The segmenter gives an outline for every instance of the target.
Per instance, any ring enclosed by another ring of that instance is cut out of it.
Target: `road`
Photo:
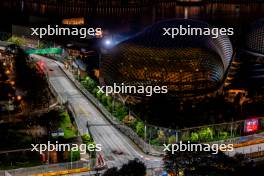
[[[161,167],[162,163],[160,158],[146,155],[128,138],[115,128],[107,121],[102,113],[87,99],[67,77],[63,71],[58,67],[58,63],[45,57],[41,56],[34,55],[35,58],[45,60],[49,79],[52,86],[60,97],[67,101],[72,108],[76,115],[75,119],[78,127],[81,134],[88,132],[87,125],[87,121],[90,124],[105,124],[102,126],[90,126],[89,131],[94,139],[95,143],[102,145],[102,152],[107,164],[109,167],[116,166],[120,166],[132,159],[137,158],[144,162],[148,168],[152,168]],[[118,154],[118,152],[122,152],[122,154]]]

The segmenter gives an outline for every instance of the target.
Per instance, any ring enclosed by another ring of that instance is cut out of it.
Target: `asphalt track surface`
[[[150,156],[145,154],[127,137],[114,127],[106,120],[104,116],[78,89],[67,76],[59,67],[59,63],[55,61],[48,58],[42,56],[34,55],[33,57],[44,60],[46,64],[46,68],[51,85],[54,89],[60,98],[63,99],[69,103],[75,113],[75,119],[80,133],[83,134],[88,132],[87,126],[87,122],[90,124],[100,124],[97,126],[90,126],[89,130],[96,144],[102,144],[102,154],[106,162],[108,167],[120,166],[132,159],[137,158],[144,162],[147,168],[155,168],[162,167],[162,159],[159,157]]]

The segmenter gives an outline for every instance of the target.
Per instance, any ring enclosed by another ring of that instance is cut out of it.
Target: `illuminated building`
[[[264,19],[261,19],[256,21],[249,27],[251,28],[247,31],[245,39],[245,47],[248,51],[256,54],[257,55],[264,55]]]
[[[125,83],[126,85],[167,86],[169,95],[180,97],[199,96],[214,92],[222,86],[233,55],[233,51],[231,43],[227,36],[220,36],[217,38],[212,38],[212,36],[185,35],[172,38],[163,34],[164,32],[163,28],[174,28],[180,25],[190,25],[194,27],[204,28],[211,27],[206,23],[199,21],[191,20],[177,19],[175,20],[163,21],[155,24],[137,35],[119,44],[110,50],[107,54],[103,55],[101,76],[104,84],[109,85]]]

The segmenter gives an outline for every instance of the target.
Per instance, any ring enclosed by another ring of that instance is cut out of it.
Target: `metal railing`
[[[26,168],[22,168],[14,169],[10,170],[0,171],[0,176],[5,176],[9,174],[12,176],[29,176],[35,174],[45,173],[58,171],[74,169],[83,168],[91,168],[91,167],[90,163],[94,163],[90,160],[86,161],[79,161],[63,163],[55,164],[44,165],[32,167]]]

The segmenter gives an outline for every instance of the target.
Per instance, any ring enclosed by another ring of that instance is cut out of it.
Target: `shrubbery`
[[[121,103],[115,100],[110,96],[105,96],[107,95],[99,91],[99,90],[97,86],[97,83],[92,79],[88,77],[84,78],[83,77],[80,81],[83,86],[90,92],[103,104],[106,109],[110,112],[121,122],[123,122],[124,118],[129,114],[128,110],[129,111],[127,107]],[[144,123],[139,119],[137,119],[127,125],[131,127],[131,128],[135,130],[135,131],[140,137],[144,137]]]
[[[62,129],[64,132],[64,138],[67,139],[68,139],[76,137],[77,130],[75,128],[72,124],[69,114],[66,112],[62,112],[59,114],[59,118],[61,119],[59,123],[59,129]]]
[[[202,142],[214,141],[221,140],[229,139],[230,135],[229,133],[225,131],[221,131],[217,132],[212,129],[213,128],[208,127],[206,128],[202,128],[196,131],[191,132],[190,134],[187,132],[183,133],[182,136],[182,141]]]
[[[83,143],[87,145],[87,146],[91,145],[89,146],[93,145],[96,146],[95,142],[93,140],[89,134],[85,134],[81,136],[82,138]],[[89,152],[92,158],[95,158],[96,154],[96,152],[95,151],[91,151],[87,150],[88,154]]]
[[[15,36],[11,36],[7,41],[8,42],[15,44],[19,46],[21,46],[25,44],[25,39],[24,39],[20,37]]]
[[[69,155],[68,161],[71,162],[80,160],[80,151],[72,151],[72,149],[69,153],[70,157]]]
[[[136,125],[136,132],[139,136],[143,138],[144,136],[144,123],[140,121],[138,121]]]
[[[89,91],[103,104],[105,108],[115,116],[120,122],[124,122],[136,132],[139,137],[144,138],[144,128],[145,126],[143,121],[139,119],[136,119],[130,122],[129,123],[125,117],[130,118],[126,116],[128,116],[129,112],[128,108],[123,104],[122,103],[115,100],[110,96],[105,96],[107,95],[99,91],[97,87],[98,84],[92,79],[88,77],[81,79],[81,82],[84,87]],[[223,132],[219,132],[218,135],[214,134],[215,133],[213,129],[209,127],[206,127],[190,133],[183,133],[181,137],[181,141],[204,142],[218,140],[223,140],[228,138],[229,137],[229,133],[224,131]],[[154,132],[151,137],[150,142],[153,145],[161,145],[165,142],[167,143],[171,143],[176,142],[176,138],[175,135],[171,135],[168,139],[164,131],[159,130],[158,132]],[[155,135],[155,138],[151,138],[154,137]],[[156,133],[156,135],[153,134]]]
[[[199,136],[199,140],[205,141],[209,141],[213,139],[213,133],[212,129],[208,127],[209,128],[203,128],[198,131]]]

